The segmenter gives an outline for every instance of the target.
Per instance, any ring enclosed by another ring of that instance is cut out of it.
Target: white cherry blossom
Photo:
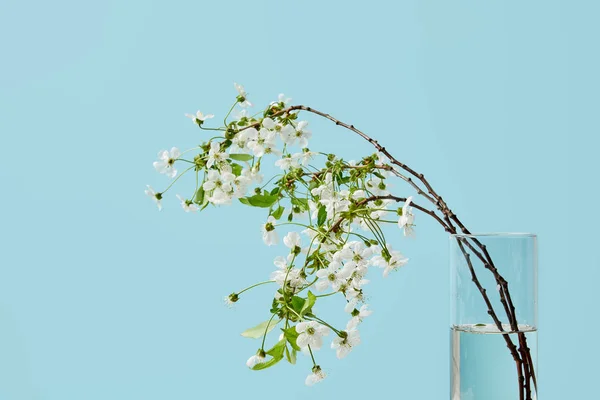
[[[274,261],[274,264],[278,269],[270,274],[270,279],[276,282],[281,287],[287,286],[285,287],[298,288],[307,284],[306,280],[301,270],[292,266],[291,263],[293,258],[293,254],[289,254],[287,258],[281,256],[277,256]]]
[[[312,386],[317,383],[325,379],[326,375],[324,371],[318,366],[315,366],[312,373],[308,375],[304,383],[308,386]]]
[[[290,103],[292,99],[290,98],[286,98],[286,96],[282,93],[281,92],[278,96],[278,100],[276,101],[271,102],[270,105],[274,105],[278,104],[283,103],[284,106]]]
[[[302,152],[293,154],[292,158],[296,159],[299,164],[303,166],[307,166],[314,157],[318,154],[317,152],[313,152],[309,150],[307,150]]]
[[[323,341],[323,336],[327,336],[330,331],[328,327],[315,321],[305,321],[297,324],[296,327],[296,332],[299,334],[297,338],[297,344],[301,349],[306,350],[309,345],[312,350],[318,350],[322,347]]]
[[[264,351],[265,350],[259,349],[257,353],[249,358],[246,363],[246,365],[250,368],[252,368],[258,364],[263,363],[264,363],[266,359],[265,357],[266,355]]]
[[[162,203],[161,205],[162,194],[154,191],[154,189],[149,185],[147,185],[147,189],[145,190],[145,194],[152,198],[155,202],[160,212],[161,209],[162,211]]]
[[[348,270],[344,268],[341,268],[341,264],[336,261],[331,261],[327,268],[318,270],[316,273],[317,278],[319,278],[315,286],[316,286],[317,290],[324,291],[327,287],[331,286],[333,291],[338,291],[345,283],[348,278]]]
[[[331,343],[331,348],[336,350],[336,355],[339,360],[347,356],[352,349],[361,343],[360,335],[358,330],[354,328],[347,328],[345,332],[346,336],[342,337],[337,336]]]
[[[224,162],[225,162],[228,157],[226,152],[221,151],[221,147],[220,143],[213,141],[210,145],[209,153],[206,165],[209,168],[215,165],[219,165]]]
[[[297,254],[298,254],[302,251],[301,244],[302,239],[301,238],[300,234],[296,232],[289,232],[283,239],[283,241],[286,247],[290,248],[291,252]]]
[[[207,201],[217,205],[222,204],[229,204],[233,196],[234,190],[232,185],[235,179],[235,175],[229,172],[224,172],[220,173],[216,170],[209,170],[206,177],[206,180],[203,185],[203,189],[210,194]]]
[[[183,208],[185,212],[197,212],[200,208],[190,200],[188,200],[177,194],[176,197],[180,200],[182,208]]]
[[[247,145],[251,137],[255,137],[258,133],[255,128],[251,127],[253,128],[248,128],[240,131],[233,137],[232,142],[237,148],[241,153],[245,153],[250,150]]]
[[[263,180],[263,176],[260,172],[258,166],[255,166],[251,168],[250,169],[246,168],[242,170],[242,175],[250,180],[250,183],[254,182],[258,184],[260,184]]]
[[[358,298],[354,298],[348,302],[345,308],[345,311],[351,314],[352,318],[348,323],[347,326],[348,329],[354,329],[367,317],[371,315],[373,311],[368,309],[368,305],[364,304],[358,309],[356,308],[359,300]]]
[[[388,246],[388,250],[390,255],[389,259],[384,255],[377,256],[372,258],[373,265],[378,266],[381,268],[384,268],[383,276],[387,277],[390,272],[397,270],[408,262],[408,259],[406,258],[398,251],[391,250],[391,246]]]
[[[200,111],[197,111],[195,115],[191,114],[185,114],[185,116],[191,119],[195,123],[199,125],[200,125],[208,119],[210,119],[214,117],[214,115],[212,114],[204,114]]]
[[[399,228],[403,228],[404,232],[404,236],[414,236],[414,216],[412,212],[412,207],[409,206],[412,201],[412,196],[408,197],[405,203],[402,208],[402,214],[399,218],[398,223]]]
[[[296,159],[289,155],[285,156],[284,156],[276,161],[274,165],[284,170],[285,170],[298,167],[298,164]]]
[[[252,150],[253,154],[258,157],[261,157],[269,153],[277,154],[278,152],[275,147],[276,145],[275,138],[276,140],[276,133],[265,128],[261,128],[260,130],[255,132],[251,132],[248,136],[248,140],[247,147]]]
[[[247,94],[243,86],[237,83],[234,83],[234,86],[238,93],[237,99],[240,106],[244,108],[247,107],[252,107],[252,103],[250,103],[247,99]]]
[[[176,159],[180,157],[181,153],[179,149],[174,146],[170,151],[166,150],[162,150],[158,153],[159,161],[155,161],[153,164],[154,167],[159,173],[164,174],[172,178],[176,177],[177,171],[174,166]]]
[[[370,179],[365,183],[368,190],[375,195],[380,196],[382,196],[389,195],[388,186],[385,182],[386,181],[378,177],[373,177]]]
[[[297,140],[299,146],[302,148],[306,148],[308,145],[308,140],[311,138],[312,134],[310,130],[306,129],[308,125],[308,121],[300,121],[296,127],[290,138],[290,144],[294,144]]]
[[[275,245],[277,244],[279,239],[278,234],[275,229],[276,220],[273,216],[269,216],[266,223],[262,225],[263,239],[264,243],[268,246]]]

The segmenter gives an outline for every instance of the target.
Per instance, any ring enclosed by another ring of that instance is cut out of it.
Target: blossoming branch
[[[331,338],[330,346],[341,360],[361,342],[359,326],[372,312],[365,303],[368,271],[377,266],[385,276],[405,265],[408,259],[387,242],[382,226],[395,223],[406,237],[414,234],[414,208],[433,218],[449,233],[469,232],[423,176],[396,159],[376,141],[354,127],[310,107],[289,105],[291,100],[283,95],[256,114],[250,114],[248,96],[242,85],[234,84],[237,91],[235,102],[224,117],[222,126],[207,126],[214,115],[200,112],[187,116],[201,129],[214,135],[199,146],[183,151],[176,148],[160,151],[153,168],[173,180],[164,190],[158,192],[148,185],[146,192],[161,210],[163,197],[184,174],[194,174],[196,185],[190,188],[187,196],[176,194],[185,212],[198,212],[209,206],[230,205],[235,200],[246,206],[263,208],[268,212],[262,228],[262,239],[267,246],[279,244],[281,230],[293,229],[282,237],[286,252],[274,259],[275,270],[266,279],[229,295],[225,301],[235,304],[246,291],[268,284],[277,286],[266,321],[242,333],[246,337],[260,339],[260,348],[247,361],[247,366],[255,370],[268,368],[285,359],[294,365],[298,351],[311,357],[313,367],[305,382],[310,386],[325,378],[325,373],[316,360],[315,353],[321,349],[326,338]],[[310,150],[309,143],[312,134],[306,121],[299,119],[301,110],[314,113],[356,133],[375,147],[376,152],[356,161],[347,161],[335,155]],[[345,297],[346,326],[335,326],[313,310],[316,302],[335,295]],[[481,259],[494,275],[502,298],[510,299],[507,283],[498,272],[484,247],[475,240],[465,240],[460,246],[467,259],[470,253]],[[525,379],[535,381],[534,371],[525,351],[520,355],[511,339],[505,334],[508,347],[518,366],[521,391],[525,395]],[[392,178],[399,178],[408,184],[416,193],[435,207],[430,210],[414,202],[412,197],[397,197],[390,192],[388,181]],[[270,162],[281,171],[265,181],[261,169]],[[515,312],[507,305],[505,310],[512,325],[516,327]],[[278,327],[280,335],[267,346],[268,334]],[[490,313],[501,332],[503,327],[490,305]],[[482,289],[481,296],[489,304],[488,294]],[[478,278],[472,270],[474,282]]]

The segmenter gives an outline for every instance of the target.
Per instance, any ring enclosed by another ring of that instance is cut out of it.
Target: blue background
[[[362,327],[363,344],[346,359],[338,362],[328,348],[317,354],[330,377],[311,389],[302,384],[310,366],[305,357],[295,366],[283,365],[263,372],[250,371],[243,364],[258,346],[238,333],[264,320],[273,289],[261,288],[244,297],[232,312],[222,305],[222,297],[264,277],[272,270],[272,258],[284,250],[264,247],[258,229],[265,215],[241,206],[209,210],[199,215],[185,214],[171,195],[160,214],[143,192],[146,183],[164,189],[168,179],[155,173],[151,164],[158,149],[191,147],[204,137],[182,114],[200,109],[222,117],[234,96],[233,80],[245,85],[254,103],[264,105],[281,93],[352,123],[378,138],[394,155],[423,172],[473,231],[531,231],[540,236],[540,398],[545,399],[587,398],[591,393],[600,354],[597,286],[600,279],[597,153],[599,144],[598,3],[590,1],[395,1],[257,1],[197,2],[107,1],[101,2],[4,0],[0,6],[0,146],[2,153],[0,180],[0,399],[15,400],[306,398],[361,398],[448,399],[448,242],[445,234],[429,220],[418,218],[418,240],[392,240],[411,260],[410,265],[384,281],[376,276],[370,288],[373,315]],[[314,136],[312,147],[354,158],[371,152],[365,143],[329,123],[310,118]],[[401,183],[398,193],[410,192]]]

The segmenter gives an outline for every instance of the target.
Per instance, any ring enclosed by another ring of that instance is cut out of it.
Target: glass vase
[[[450,243],[451,296],[450,370],[451,376],[450,400],[537,400],[537,320],[538,316],[537,285],[537,236],[532,234],[495,233],[491,234],[451,234]]]

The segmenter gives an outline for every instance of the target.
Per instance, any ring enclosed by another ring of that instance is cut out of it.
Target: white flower
[[[242,110],[237,110],[233,111],[233,118],[239,122],[241,120],[249,118],[249,114],[247,109],[240,109]]]
[[[347,190],[335,191],[331,191],[327,190],[322,192],[321,195],[320,203],[326,207],[327,217],[328,219],[332,219],[336,214],[341,212],[349,210],[350,201],[348,199],[349,193]]]
[[[297,268],[293,268],[291,264],[290,264],[294,256],[293,254],[289,254],[287,259],[281,256],[277,256],[274,261],[274,265],[279,269],[271,273],[270,279],[275,281],[280,287],[287,286],[294,288],[298,288],[305,285],[307,282],[301,270]]]
[[[225,297],[224,300],[226,306],[230,308],[233,308],[234,304],[239,300],[239,295],[236,293],[231,293],[231,294]]]
[[[248,186],[252,183],[252,179],[246,175],[242,174],[242,175],[235,177],[233,182],[236,186],[236,188],[234,192],[234,197],[235,197],[239,198],[244,196],[247,190]]]
[[[311,193],[313,196],[328,197],[334,192],[333,178],[332,173],[328,172],[325,176],[325,182],[323,183],[319,186],[311,190]]]
[[[268,246],[276,245],[279,239],[277,233],[275,229],[276,220],[273,216],[269,216],[266,223],[262,226],[263,238],[264,243]]]
[[[296,332],[299,334],[297,338],[297,344],[301,349],[306,350],[307,347],[310,346],[312,350],[317,350],[322,347],[323,337],[329,335],[329,328],[315,321],[305,321],[297,324],[296,327]]]
[[[259,349],[257,353],[249,358],[246,363],[246,365],[250,368],[252,368],[258,364],[265,362],[265,354],[264,350],[260,349]]]
[[[331,344],[331,348],[336,350],[336,355],[339,360],[347,356],[350,351],[356,346],[361,343],[359,331],[353,328],[351,329],[347,328],[349,329],[345,331],[346,337],[336,337]]]
[[[317,289],[321,291],[325,290],[330,285],[333,291],[338,291],[345,283],[348,278],[348,270],[344,268],[340,269],[341,265],[338,261],[332,261],[326,269],[321,269],[316,272],[316,275],[319,279],[315,285]]]
[[[160,193],[155,192],[153,188],[149,185],[147,185],[147,189],[145,190],[145,194],[152,198],[155,202],[160,212],[161,209],[162,211],[162,203],[161,205],[162,194]]]
[[[270,105],[273,105],[283,103],[283,105],[286,105],[290,103],[292,99],[290,98],[286,98],[284,94],[282,93],[281,92],[278,96],[278,100],[276,101],[271,102]]]
[[[295,154],[291,157],[297,160],[297,162],[303,166],[307,166],[309,163],[314,157],[314,156],[318,154],[317,152],[313,152],[306,149],[304,150],[307,150],[300,153]]]
[[[404,236],[414,236],[414,216],[412,212],[412,207],[409,206],[412,200],[412,196],[408,197],[405,203],[402,208],[402,214],[399,218],[398,223],[399,228],[404,229]]]
[[[387,190],[387,186],[384,180],[378,177],[373,177],[366,182],[366,185],[369,191],[375,195],[382,196],[388,195],[389,191]]]
[[[183,208],[185,212],[195,212],[199,210],[199,207],[190,200],[188,200],[177,194],[176,197],[180,200],[182,208]]]
[[[267,129],[272,131],[277,129],[277,125],[274,120],[268,117],[267,117],[262,120],[262,126]]]
[[[279,167],[283,170],[294,168],[299,166],[298,165],[297,160],[291,156],[287,155],[279,159],[275,162],[275,166]]]
[[[246,177],[246,178],[250,179],[250,183],[255,182],[259,184],[263,181],[263,175],[258,171],[260,171],[258,166],[255,166],[250,169],[243,169],[242,172],[242,176]]]
[[[352,193],[351,198],[354,200],[358,200],[367,198],[366,197],[366,193],[365,191],[361,189],[362,190],[357,190]]]
[[[384,268],[383,276],[387,277],[390,272],[396,270],[405,265],[409,261],[399,251],[395,251],[391,250],[391,246],[388,246],[388,250],[390,255],[389,259],[384,255],[373,257],[372,261],[374,265]]]
[[[358,300],[357,298],[350,300],[345,309],[348,312],[353,316],[347,325],[347,329],[355,329],[364,319],[372,314],[372,310],[368,310],[368,305],[364,304],[359,308],[361,309],[356,309],[356,307]],[[350,312],[347,310],[351,308]]]
[[[277,154],[277,153],[282,154],[277,150],[275,149],[275,145],[276,133],[265,128],[262,128],[258,131],[250,132],[248,136],[248,140],[247,147],[252,150],[253,154],[258,157],[261,157],[266,154],[270,153]]]
[[[294,132],[291,135],[290,140],[290,144],[294,144],[297,140],[298,144],[301,148],[306,148],[308,145],[308,139],[310,139],[312,135],[311,131],[307,129],[308,123],[307,121],[300,121],[296,127]]]
[[[158,153],[159,161],[155,161],[153,164],[154,167],[159,173],[164,174],[172,178],[176,176],[177,172],[178,171],[174,168],[174,164],[177,158],[180,157],[181,153],[178,148],[174,147],[169,151],[163,150]]]
[[[246,107],[250,107],[253,105],[247,99],[247,94],[243,86],[239,84],[235,83],[234,82],[234,86],[238,93],[237,100],[240,106],[245,108]]]
[[[300,253],[302,251],[301,244],[301,235],[296,232],[290,232],[284,237],[283,241],[286,247],[290,248],[292,253],[296,254],[296,255]]]
[[[351,286],[345,290],[345,294],[346,300],[350,301],[356,299],[357,301],[361,301],[364,300],[364,296],[362,290],[362,289],[354,287],[355,286]]]
[[[216,164],[218,165],[226,161],[228,156],[226,152],[221,152],[221,145],[216,142],[211,142],[210,147],[209,153],[206,165],[209,168]]]
[[[373,251],[371,247],[367,247],[363,242],[356,241],[352,241],[347,243],[344,247],[344,254],[346,259],[349,260],[346,264],[346,267],[353,269],[365,267],[369,265],[369,259],[372,255]]]
[[[282,141],[288,145],[289,145],[293,144],[295,131],[294,127],[290,124],[283,126],[279,129],[278,130],[279,135]]]
[[[208,192],[213,192],[207,199],[212,203],[217,205],[220,204],[229,204],[233,196],[234,192],[232,184],[235,179],[235,175],[230,172],[224,172],[220,173],[216,170],[208,170],[207,177],[203,185],[203,189]]]
[[[232,142],[241,152],[245,152],[249,150],[247,145],[250,137],[255,137],[258,133],[255,128],[251,127],[253,128],[248,128],[243,130],[239,132],[233,137]]]
[[[371,203],[371,207],[376,210],[372,212],[371,212],[370,216],[374,219],[379,219],[383,218],[386,214],[388,209],[387,210],[388,205],[389,205],[395,201],[392,200],[384,199],[379,201]]]
[[[195,123],[199,125],[200,125],[208,119],[210,119],[214,117],[214,115],[212,114],[204,114],[200,111],[196,111],[198,112],[194,115],[190,114],[185,114],[185,116],[191,119]]]
[[[314,371],[309,375],[308,375],[304,383],[308,386],[313,386],[314,384],[319,382],[325,379],[326,375],[319,366],[315,366],[312,371]]]

